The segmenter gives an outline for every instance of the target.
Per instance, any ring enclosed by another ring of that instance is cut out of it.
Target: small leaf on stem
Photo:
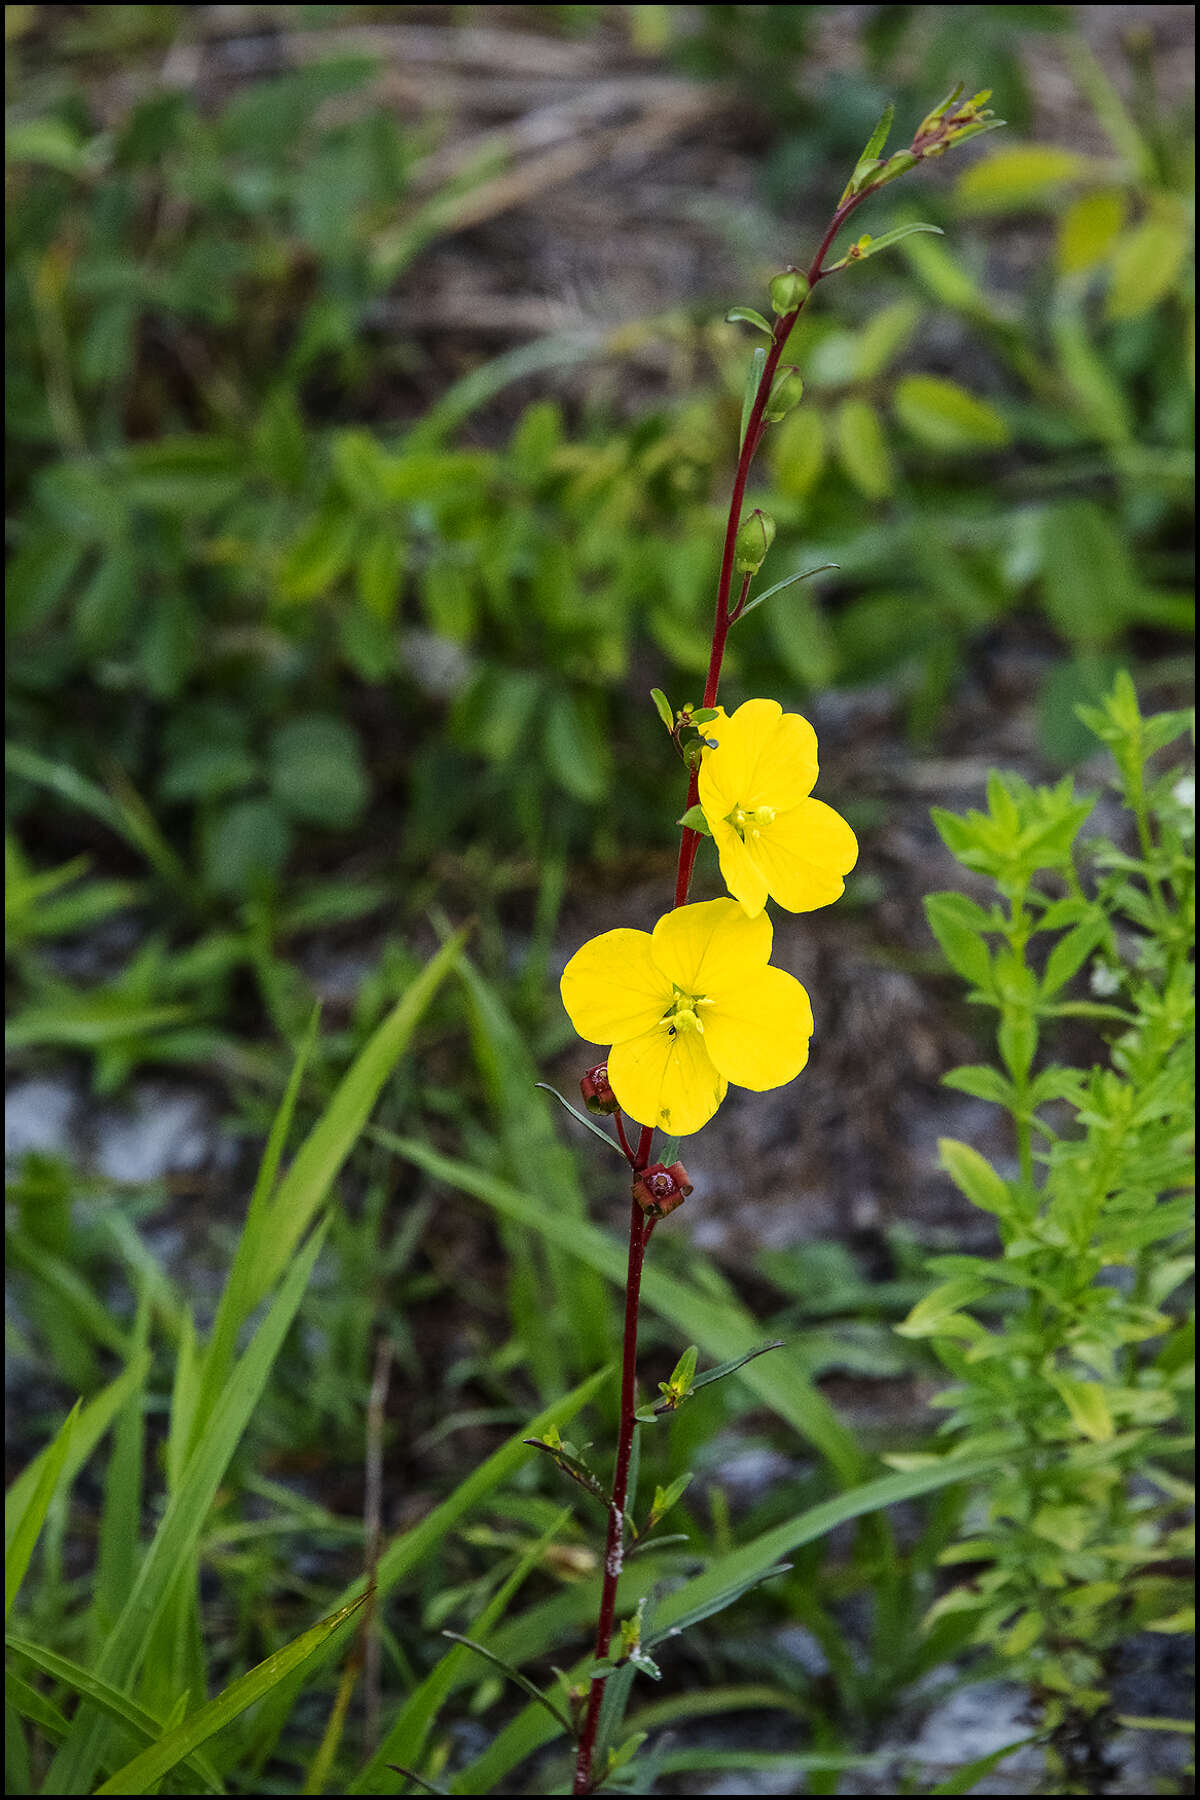
[[[772,341],[774,337],[774,331],[771,325],[761,313],[749,307],[743,306],[737,306],[732,309],[724,316],[727,323],[745,322],[764,332]]]
[[[665,727],[671,734],[675,731],[675,717],[672,709],[664,693],[659,688],[652,688],[650,692],[651,698]]]

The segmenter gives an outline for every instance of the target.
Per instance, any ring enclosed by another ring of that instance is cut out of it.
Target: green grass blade
[[[118,1377],[83,1407],[78,1416],[64,1464],[61,1481],[64,1490],[70,1486],[128,1397],[130,1389],[144,1381],[150,1363],[147,1354],[134,1359]],[[14,1479],[5,1496],[5,1553],[9,1553],[16,1527],[38,1486],[53,1446],[48,1446]]]
[[[191,1448],[202,1430],[224,1386],[233,1360],[238,1332],[249,1311],[250,1272],[260,1264],[267,1209],[289,1133],[303,1078],[316,1041],[320,1018],[320,1007],[314,1007],[294,1062],[282,1100],[271,1126],[244,1224],[218,1308],[204,1360],[201,1385],[192,1431]]]
[[[535,1091],[538,1073],[523,1039],[500,999],[466,957],[461,959],[458,971],[467,993],[475,1057],[486,1086],[503,1147],[509,1178],[525,1181],[534,1200],[549,1210],[581,1220],[585,1219],[585,1202],[574,1157],[559,1139],[546,1106]],[[576,1376],[606,1360],[611,1340],[610,1302],[602,1279],[543,1235],[543,1244],[554,1304],[549,1306],[543,1293],[537,1306],[541,1330],[548,1330],[555,1319],[566,1327],[560,1352]],[[567,1382],[560,1377],[552,1392],[560,1392]]]
[[[622,1288],[626,1277],[626,1250],[617,1241],[584,1220],[563,1215],[486,1172],[444,1156],[415,1141],[378,1130],[372,1135],[436,1178],[544,1234]],[[865,1462],[856,1441],[785,1349],[741,1369],[736,1377],[818,1449],[827,1459],[841,1483],[849,1485],[861,1478]],[[734,1360],[761,1342],[761,1330],[744,1309],[719,1302],[649,1264],[642,1277],[642,1301],[718,1361]]]
[[[162,1777],[247,1708],[261,1699],[293,1670],[300,1667],[363,1605],[363,1598],[343,1606],[231,1684],[224,1691],[135,1758],[94,1791],[100,1794],[138,1795],[151,1792]]]
[[[10,1670],[5,1670],[5,1693],[7,1703],[21,1716],[27,1719],[52,1738],[60,1739],[66,1736],[71,1726],[65,1715],[34,1687]]]
[[[5,1561],[5,1618],[6,1624],[27,1569],[48,1510],[63,1474],[81,1404],[77,1401],[49,1447],[36,1484],[26,1504],[15,1519],[11,1543],[7,1549]]]
[[[42,1283],[56,1302],[88,1339],[126,1359],[128,1355],[128,1342],[124,1333],[92,1289],[72,1267],[35,1239],[12,1227],[6,1234],[7,1248],[15,1264]]]
[[[77,1663],[30,1641],[8,1634],[5,1647],[13,1654],[22,1657],[49,1677],[73,1690],[140,1737],[153,1744],[162,1736],[164,1721]],[[187,1772],[208,1792],[223,1792],[219,1777],[206,1758],[198,1754],[187,1759]],[[48,1783],[42,1790],[47,1793],[57,1791]]]
[[[133,1583],[137,1563],[143,1490],[145,1376],[132,1387],[115,1422],[113,1445],[105,1476],[93,1595],[92,1626],[95,1651],[115,1622]],[[132,1336],[134,1362],[146,1359],[153,1287],[149,1280],[142,1280]]]
[[[181,1319],[182,1328],[177,1349],[171,1401],[170,1421],[166,1445],[166,1467],[168,1491],[173,1493],[179,1486],[193,1437],[192,1426],[198,1404],[200,1372],[194,1323],[190,1307],[185,1306]]]
[[[265,1211],[256,1265],[247,1271],[247,1301],[252,1308],[271,1288],[287,1264],[367,1122],[385,1081],[389,1077],[443,980],[456,963],[467,931],[458,932],[435,954],[373,1034],[343,1078],[319,1120],[305,1140]]]
[[[458,1644],[444,1655],[406,1701],[378,1749],[348,1785],[346,1792],[352,1794],[394,1791],[389,1764],[410,1766],[419,1760],[440,1709],[469,1665],[468,1651]],[[529,1548],[471,1626],[473,1636],[484,1636],[505,1614],[513,1597],[569,1518],[572,1510],[567,1507]]]
[[[607,1367],[596,1372],[519,1429],[456,1487],[452,1494],[421,1521],[394,1540],[382,1554],[377,1571],[377,1598],[380,1605],[404,1580],[428,1560],[461,1519],[518,1470],[531,1454],[522,1440],[531,1435],[543,1435],[552,1427],[564,1428],[596,1394],[611,1373]],[[284,1695],[274,1720],[254,1749],[260,1763],[269,1754],[291,1711]],[[366,1578],[361,1576],[339,1596],[340,1605],[362,1596]]]
[[[754,1538],[746,1545],[712,1561],[703,1573],[683,1584],[661,1602],[656,1614],[653,1638],[656,1643],[708,1601],[739,1583],[758,1580],[772,1567],[800,1547],[823,1536],[837,1526],[951,1484],[972,1480],[994,1466],[994,1458],[957,1462],[949,1459],[917,1470],[883,1476],[822,1502]]]
[[[808,1509],[718,1560],[662,1600],[654,1617],[653,1637],[657,1641],[684,1617],[739,1581],[750,1581],[796,1549],[848,1521],[953,1484],[972,1481],[995,1467],[994,1459],[948,1460],[915,1471],[878,1478]],[[539,1706],[531,1703],[499,1733],[490,1746],[450,1784],[455,1794],[487,1794],[504,1781],[510,1770],[555,1736],[554,1726]],[[635,1561],[626,1565],[618,1593],[618,1612],[627,1614],[653,1585],[655,1572]],[[580,1659],[572,1673],[575,1680],[590,1665],[591,1656]],[[598,1583],[592,1583],[589,1592],[598,1598]]]
[[[256,1334],[233,1371],[203,1439],[193,1453],[149,1547],[124,1608],[96,1663],[96,1675],[118,1689],[132,1686],[179,1571],[191,1559],[217,1491],[250,1418],[261,1397],[273,1365],[302,1300],[326,1232],[322,1226],[297,1257]],[[49,1790],[66,1794],[87,1791],[105,1741],[104,1721],[82,1718],[50,1768]]]

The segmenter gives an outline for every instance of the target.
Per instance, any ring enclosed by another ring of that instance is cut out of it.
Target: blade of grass
[[[363,1604],[366,1596],[340,1608],[235,1681],[219,1695],[122,1768],[96,1790],[97,1794],[137,1795],[152,1792],[162,1777],[251,1705],[260,1700],[287,1675],[304,1664]]]
[[[142,1738],[153,1744],[162,1736],[164,1721],[77,1663],[30,1641],[8,1634],[5,1647],[13,1654],[22,1657],[54,1680],[78,1693]],[[223,1788],[217,1772],[201,1753],[187,1758],[186,1770],[205,1792],[222,1792]],[[47,1784],[42,1791],[49,1793],[56,1791]]]
[[[138,1553],[143,1489],[145,1376],[132,1387],[115,1423],[113,1445],[105,1474],[91,1620],[94,1655],[115,1621],[133,1583]],[[152,1283],[142,1280],[131,1340],[133,1361],[146,1362],[151,1306]]]
[[[417,1141],[375,1129],[373,1135],[438,1180],[539,1231],[622,1288],[626,1273],[626,1251],[618,1242],[584,1220],[563,1216],[489,1173],[444,1156]],[[849,1485],[861,1477],[865,1461],[854,1439],[837,1418],[831,1406],[783,1350],[770,1358],[748,1363],[736,1377],[824,1454],[842,1484]],[[719,1302],[649,1264],[642,1275],[642,1301],[718,1361],[733,1360],[760,1343],[760,1329],[745,1310]]]
[[[246,1270],[246,1299],[253,1308],[278,1279],[366,1124],[384,1084],[393,1071],[442,981],[455,965],[467,934],[465,928],[443,945],[405,992],[362,1049],[304,1142],[263,1213],[261,1237],[254,1265]]]
[[[10,1670],[5,1670],[5,1689],[6,1701],[14,1710],[52,1738],[59,1739],[65,1737],[70,1727],[66,1716],[34,1687]]]
[[[132,1685],[149,1646],[154,1627],[168,1601],[176,1574],[193,1554],[219,1486],[262,1392],[304,1295],[327,1229],[321,1226],[295,1260],[257,1332],[231,1374],[202,1441],[197,1446],[166,1509],[120,1615],[96,1662],[96,1675],[118,1689]],[[50,1770],[49,1790],[67,1794],[87,1791],[106,1739],[105,1721],[81,1714]]]
[[[527,1180],[535,1200],[563,1215],[584,1220],[585,1204],[574,1159],[558,1138],[546,1108],[535,1092],[537,1072],[523,1039],[496,993],[465,956],[457,970],[467,992],[475,1058],[487,1088],[511,1177]],[[539,1316],[547,1324],[556,1317],[565,1329],[559,1353],[575,1376],[604,1362],[610,1346],[610,1302],[602,1280],[543,1236],[544,1253],[555,1305],[540,1301]],[[567,1380],[560,1379],[553,1391],[560,1392]]]
[[[229,1374],[239,1328],[252,1307],[248,1297],[251,1270],[257,1267],[262,1257],[263,1231],[268,1203],[275,1184],[303,1079],[316,1040],[320,1017],[319,1005],[313,1009],[284,1093],[270,1129],[244,1224],[222,1295],[205,1355],[190,1449],[203,1429]]]
[[[377,1602],[379,1606],[413,1571],[425,1564],[461,1519],[518,1470],[531,1454],[523,1441],[529,1435],[544,1435],[551,1427],[563,1428],[591,1401],[612,1371],[605,1366],[523,1426],[467,1476],[435,1510],[394,1540],[380,1558],[377,1573]],[[290,1695],[281,1686],[276,1710],[257,1735],[252,1756],[256,1767],[266,1760],[285,1724],[297,1691],[293,1685]],[[361,1576],[340,1595],[338,1604],[346,1604],[364,1593],[365,1578]],[[267,1701],[268,1708],[275,1706],[275,1700]]]
[[[796,1549],[847,1521],[952,1484],[971,1481],[994,1467],[994,1459],[948,1460],[916,1471],[877,1478],[808,1509],[710,1564],[703,1573],[689,1580],[661,1601],[655,1616],[652,1636],[655,1643],[670,1635],[684,1617],[739,1582],[752,1580]],[[530,1704],[498,1734],[489,1747],[452,1781],[455,1794],[489,1793],[503,1782],[511,1769],[555,1736],[554,1727],[540,1707]],[[657,1578],[653,1569],[636,1561],[627,1565],[619,1589],[618,1608],[629,1612]],[[599,1589],[598,1579],[578,1591],[594,1608]],[[591,1665],[592,1657],[583,1657],[572,1672],[575,1680]],[[529,1645],[528,1654],[539,1654],[538,1645]]]
[[[5,1558],[5,1618],[6,1624],[28,1567],[48,1510],[62,1478],[82,1402],[77,1401],[49,1447],[36,1484],[27,1502],[14,1522],[12,1539]]]
[[[61,1478],[62,1490],[68,1489],[127,1400],[130,1390],[144,1381],[151,1360],[147,1354],[132,1359],[123,1372],[82,1408],[73,1431]],[[46,1446],[13,1482],[5,1495],[5,1553],[9,1554],[15,1529],[38,1486],[53,1446]]]
[[[354,1794],[383,1792],[389,1764],[399,1763],[410,1766],[419,1760],[442,1705],[464,1674],[469,1664],[468,1652],[459,1645],[444,1654],[414,1692],[406,1700],[381,1745],[349,1783],[345,1792]],[[474,1635],[484,1636],[505,1614],[514,1596],[570,1517],[572,1509],[566,1508],[527,1550],[475,1620],[471,1628]]]

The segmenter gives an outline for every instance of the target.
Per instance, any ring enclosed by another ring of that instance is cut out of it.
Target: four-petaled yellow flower
[[[785,713],[773,699],[752,699],[705,727],[705,736],[718,739],[717,747],[705,751],[699,775],[699,799],[717,849],[722,875],[729,891],[751,916],[760,914],[769,895],[788,911],[801,912],[825,906],[844,893],[844,878],[857,861],[858,845],[850,826],[833,809],[809,796],[818,774],[817,741],[811,725],[798,714]]]
[[[761,1091],[788,1083],[805,1067],[813,1024],[808,994],[794,977],[769,965],[773,933],[765,913],[750,917],[735,900],[721,899],[686,905],[661,918],[652,933],[630,929],[611,930],[586,943],[568,963],[561,981],[562,1000],[578,1034],[587,1041],[612,1047],[607,1060],[608,1080],[623,1110],[639,1123],[685,1137],[710,1120],[731,1084]]]

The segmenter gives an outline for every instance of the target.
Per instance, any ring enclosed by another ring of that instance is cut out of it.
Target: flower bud
[[[778,422],[799,403],[803,394],[803,381],[798,369],[793,366],[782,371],[774,382],[763,413],[764,419],[769,422]]]
[[[646,1213],[655,1218],[662,1217],[676,1209],[693,1190],[686,1171],[681,1163],[677,1162],[668,1167],[661,1164],[655,1164],[638,1174],[633,1185],[633,1197]]]
[[[786,271],[775,276],[769,284],[769,292],[772,308],[776,314],[782,316],[797,310],[807,298],[810,291],[810,285],[806,276],[790,266]]]
[[[581,1094],[588,1112],[598,1115],[613,1114],[619,1109],[619,1103],[609,1083],[607,1063],[601,1063],[588,1070],[580,1080]]]
[[[738,573],[749,574],[756,573],[771,547],[776,529],[774,519],[757,507],[742,520],[735,542],[735,565]]]

